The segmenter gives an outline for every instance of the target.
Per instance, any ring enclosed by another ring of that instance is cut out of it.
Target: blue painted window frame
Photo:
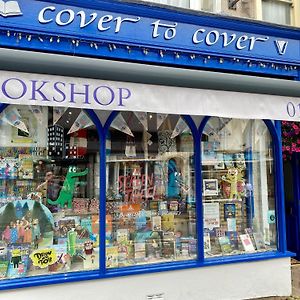
[[[277,221],[278,250],[269,252],[256,253],[204,259],[203,234],[203,222],[201,164],[201,137],[205,126],[210,117],[206,116],[202,121],[198,129],[191,116],[181,115],[191,129],[194,141],[195,192],[196,202],[196,213],[197,245],[198,255],[196,260],[160,263],[156,264],[108,269],[106,269],[105,260],[105,255],[106,247],[105,243],[106,195],[106,180],[101,180],[101,178],[106,178],[106,139],[109,131],[110,125],[119,112],[114,110],[109,116],[104,125],[100,121],[94,110],[84,110],[95,124],[99,137],[100,167],[100,209],[99,214],[100,222],[100,243],[99,258],[100,260],[99,269],[91,271],[84,271],[28,277],[13,279],[5,279],[0,281],[0,290],[12,289],[70,282],[108,278],[141,274],[203,267],[208,266],[247,262],[279,258],[290,257],[295,254],[287,251],[286,244],[285,222],[284,199],[283,182],[282,178],[283,170],[283,166],[281,148],[281,125],[280,121],[273,122],[269,120],[263,120],[268,128],[273,140],[275,183],[275,194]],[[0,114],[8,105],[6,104],[0,104]]]

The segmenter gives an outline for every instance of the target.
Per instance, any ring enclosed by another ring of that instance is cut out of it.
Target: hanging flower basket
[[[282,121],[282,146],[283,158],[284,160],[291,159],[293,152],[300,152],[300,122],[296,122]]]

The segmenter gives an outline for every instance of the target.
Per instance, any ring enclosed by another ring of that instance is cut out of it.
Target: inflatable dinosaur
[[[54,205],[59,205],[62,209],[67,203],[68,208],[72,208],[72,201],[76,183],[77,184],[81,184],[81,182],[77,182],[77,178],[88,174],[88,168],[81,172],[77,172],[76,173],[77,169],[75,166],[70,166],[67,173],[66,177],[61,190],[57,199],[57,200],[54,201],[50,199],[46,199],[48,203]]]

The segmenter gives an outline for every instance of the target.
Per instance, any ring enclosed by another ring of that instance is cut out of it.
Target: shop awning
[[[0,63],[2,71],[0,71],[0,102],[12,104],[76,107],[88,108],[100,110],[129,110],[181,114],[221,116],[221,117],[270,119],[285,120],[300,120],[300,83],[296,81],[232,74],[228,74],[198,70],[194,70],[106,60],[59,55],[7,49],[0,48]],[[84,94],[88,90],[88,101]],[[41,73],[57,74],[56,76]],[[95,94],[97,99],[102,105],[95,100]],[[17,70],[23,72],[13,72]]]

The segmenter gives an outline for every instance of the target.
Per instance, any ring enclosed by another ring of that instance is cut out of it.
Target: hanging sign
[[[65,112],[67,108],[63,107],[54,107],[53,110],[53,125],[55,125],[59,120]]]
[[[2,121],[3,121],[11,125],[12,126],[17,128],[27,133],[29,133],[29,132],[25,124],[21,119],[21,116],[18,111],[16,107],[9,107],[9,109],[5,110],[2,117]]]
[[[93,125],[95,125],[94,124],[88,116],[82,111],[81,111],[79,115],[71,127],[67,134],[70,134],[79,130],[82,129],[89,127]]]
[[[236,92],[165,86],[132,83],[81,78],[76,78],[59,76],[0,71],[0,98],[2,103],[13,104],[80,108],[84,109],[128,111],[158,113],[158,124],[158,128],[167,114],[215,116],[230,118],[289,120],[300,121],[300,98],[262,94],[255,94]],[[111,125],[117,129],[129,135],[133,136],[125,120],[118,116]],[[16,113],[12,120],[8,115],[5,120],[14,126],[26,131],[26,126],[21,123],[20,116]]]

